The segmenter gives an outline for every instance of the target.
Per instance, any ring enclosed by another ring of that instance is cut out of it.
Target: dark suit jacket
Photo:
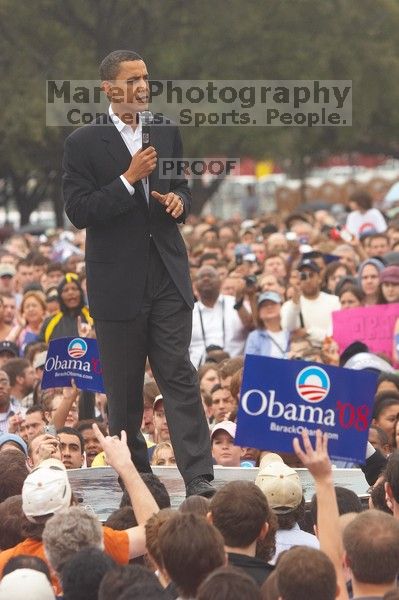
[[[136,182],[134,196],[130,195],[120,177],[130,164],[131,155],[115,125],[104,125],[99,121],[76,130],[66,139],[63,164],[63,191],[66,213],[73,225],[79,229],[86,228],[86,262],[88,294],[90,311],[94,318],[105,320],[132,320],[140,310],[145,287],[151,234],[168,271],[184,300],[189,306],[193,307],[193,295],[185,246],[175,219],[166,213],[164,207],[151,197],[149,209],[141,182]],[[156,148],[159,158],[178,158],[182,156],[182,144],[177,125],[151,125],[151,144]],[[164,194],[171,191],[179,195],[184,202],[185,210],[179,221],[183,221],[190,209],[191,196],[185,179],[159,179],[157,166],[150,178],[150,191],[154,190]]]

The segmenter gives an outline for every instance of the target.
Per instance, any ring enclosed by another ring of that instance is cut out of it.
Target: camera
[[[257,283],[257,277],[254,275],[250,275],[243,278],[247,286],[250,287],[255,286]]]

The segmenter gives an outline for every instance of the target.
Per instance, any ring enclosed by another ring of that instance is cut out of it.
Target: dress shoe
[[[207,479],[206,477],[202,476],[197,476],[186,485],[186,497],[197,495],[205,497],[210,498],[216,493],[216,489],[212,485]]]

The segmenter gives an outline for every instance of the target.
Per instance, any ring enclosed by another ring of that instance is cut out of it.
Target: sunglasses
[[[309,279],[312,279],[316,274],[315,272],[311,271],[304,271],[300,273],[300,279],[301,281],[305,281]]]

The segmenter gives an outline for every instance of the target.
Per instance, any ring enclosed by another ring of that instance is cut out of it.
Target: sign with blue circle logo
[[[300,397],[307,402],[314,403],[321,402],[328,394],[330,390],[330,380],[325,370],[316,366],[310,366],[302,370],[298,375],[296,379],[296,389]]]
[[[43,377],[41,385],[42,389],[50,388],[69,387],[73,378],[79,389],[97,392],[104,392],[104,387],[97,343],[95,339],[77,337],[73,338],[69,337],[55,339],[50,342],[43,374]]]
[[[86,355],[87,349],[87,344],[85,340],[81,338],[73,338],[68,345],[67,351],[69,356],[72,358],[81,358]]]
[[[329,438],[329,453],[332,458],[352,464],[364,464],[374,396],[377,383],[377,374],[366,371],[358,371],[296,360],[286,360],[250,355],[246,355],[245,361],[239,408],[237,417],[236,444],[276,452],[293,452],[292,441],[306,429],[311,437],[316,435],[317,428],[326,432]]]

